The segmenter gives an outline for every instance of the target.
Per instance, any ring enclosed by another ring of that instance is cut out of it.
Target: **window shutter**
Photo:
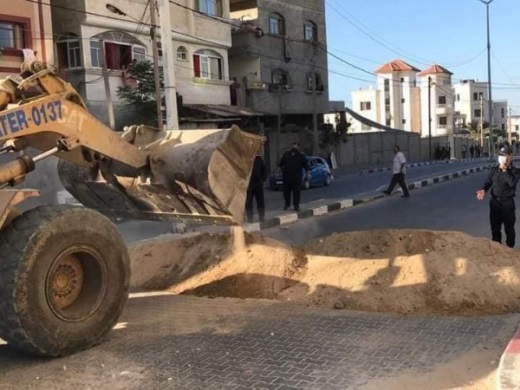
[[[195,77],[199,77],[201,76],[200,65],[200,57],[197,55],[193,55],[194,69],[194,73]]]

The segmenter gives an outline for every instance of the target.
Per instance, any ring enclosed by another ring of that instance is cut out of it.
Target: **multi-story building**
[[[422,71],[400,60],[394,60],[376,69],[377,85],[375,89],[371,87],[352,92],[353,110],[367,119],[386,127],[419,133],[424,137],[429,136],[430,132],[429,122],[431,117],[431,136],[444,136],[463,132],[471,124],[479,123],[481,119],[488,124],[490,120],[488,105],[488,83],[464,80],[457,84],[452,83],[452,72],[440,65],[435,64]],[[506,131],[508,118],[506,101],[493,101],[493,123],[496,129]],[[373,130],[369,123],[364,123],[351,117],[353,133]]]
[[[452,72],[439,65],[435,64],[419,73],[420,82],[421,98],[420,104],[421,110],[422,135],[430,135],[429,121],[431,117],[431,136],[444,136],[450,133],[454,128],[454,94],[451,80]]]
[[[0,5],[0,79],[11,74],[16,74],[20,72],[20,66],[24,60],[34,57],[47,64],[52,64],[54,61],[53,46],[53,33],[51,19],[51,9],[48,4],[42,1],[29,2],[24,0],[12,0],[8,1],[3,1]]]
[[[230,52],[230,74],[245,90],[245,98],[242,103],[247,107],[277,115],[283,114],[284,122],[312,126],[312,114],[315,110],[321,116],[328,111],[328,86],[325,17],[325,0],[288,0],[284,1],[268,0],[231,0],[231,18],[241,21],[241,28],[236,28],[232,35],[233,46]]]
[[[152,44],[150,33],[149,0],[111,0],[109,5],[106,1],[96,0],[51,0],[53,11],[53,24],[57,50],[57,63],[63,76],[77,88],[95,115],[107,122],[106,97],[102,74],[102,50],[108,67],[111,98],[115,103],[116,129],[133,113],[128,107],[119,103],[116,91],[118,87],[124,85],[128,80],[125,70],[133,61],[152,60]],[[231,46],[231,27],[226,21],[229,17],[229,0],[178,0],[170,2],[171,34],[168,38],[172,40],[175,54],[175,63],[176,89],[186,107],[204,105],[230,105],[230,85],[228,57],[228,51]],[[122,11],[125,15],[113,14],[114,7]]]
[[[420,132],[421,125],[420,104],[420,90],[417,84],[418,69],[401,60],[397,59],[383,65],[375,71],[377,78],[377,85],[375,89],[370,87],[352,92],[353,109],[366,118],[391,128],[395,128],[413,132]],[[353,120],[352,125],[352,132],[368,131],[372,129],[369,125]]]

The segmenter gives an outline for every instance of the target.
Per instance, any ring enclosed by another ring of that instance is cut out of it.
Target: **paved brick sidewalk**
[[[500,373],[499,384],[499,388],[506,390],[519,389],[520,387],[520,328],[519,328],[509,343],[504,353],[501,358],[499,371]]]
[[[498,345],[496,335],[512,334],[519,317],[514,315],[482,318],[411,317],[309,308],[292,304],[253,300],[209,299],[165,295],[130,299],[117,330],[113,331],[109,341],[93,349],[66,358],[50,360],[32,358],[17,353],[4,345],[0,347],[0,389],[36,388],[41,389],[300,389],[354,389],[368,387],[375,381],[408,373],[421,377],[433,371],[437,365],[451,364],[467,354],[480,356],[486,360],[485,369],[473,371],[471,379],[461,374],[454,387],[461,386],[495,371],[503,345]],[[496,364],[489,364],[489,360],[496,360]]]

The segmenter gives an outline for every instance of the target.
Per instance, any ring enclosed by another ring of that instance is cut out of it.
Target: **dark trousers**
[[[405,182],[405,177],[404,173],[398,173],[393,175],[390,183],[388,188],[386,192],[389,194],[391,194],[397,183],[398,184],[399,184],[403,191],[404,196],[409,196],[409,191],[407,186]]]
[[[506,236],[506,246],[513,248],[515,245],[515,235],[516,209],[514,199],[497,200],[493,198],[490,202],[490,220],[492,235],[492,240],[501,243],[502,239],[502,233],[501,231],[503,223]]]
[[[293,205],[295,209],[299,209],[300,204],[301,186],[301,179],[300,175],[295,177],[283,177],[283,191],[285,203],[285,208],[290,207],[291,203],[291,194],[293,198]]]
[[[265,201],[264,194],[263,183],[261,184],[255,185],[248,188],[246,200],[246,214],[248,222],[252,222],[254,213],[253,200],[256,200],[257,207],[260,221],[264,221],[265,217]]]

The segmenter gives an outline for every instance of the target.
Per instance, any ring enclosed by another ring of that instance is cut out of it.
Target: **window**
[[[81,54],[80,43],[78,36],[74,34],[68,33],[59,38],[56,45],[57,45],[58,64],[60,68],[78,68],[82,66],[81,58]]]
[[[385,98],[385,105],[388,106],[390,105],[390,98]]]
[[[504,131],[505,129],[505,124],[501,124],[501,130]]]
[[[406,119],[402,119],[402,124],[406,124]]]
[[[360,110],[363,111],[367,111],[371,110],[371,103],[370,101],[360,102]]]
[[[520,130],[520,125],[515,125],[515,130],[518,131]]]
[[[478,101],[479,99],[479,95],[476,91],[474,94],[473,92],[473,99],[474,101]]]
[[[188,59],[188,53],[186,48],[182,46],[180,46],[177,50],[177,60],[180,61],[187,61]]]
[[[285,35],[285,24],[284,19],[280,14],[274,13],[276,14],[271,14],[269,17],[269,31],[271,34],[278,35]]]
[[[387,92],[389,91],[389,81],[390,80],[386,79],[384,81],[384,91]]]
[[[308,21],[304,23],[304,40],[307,41],[317,41],[317,28],[316,24],[311,21]]]
[[[322,79],[320,74],[316,72],[314,74],[314,79],[312,73],[307,73],[307,90],[309,91],[313,91],[313,90],[321,92],[324,91],[324,87]]]
[[[276,69],[272,71],[272,84],[277,85],[287,86],[288,84],[288,80],[287,73],[284,71],[280,69]]]
[[[400,78],[400,82],[403,83],[405,82],[405,78]]]
[[[501,118],[505,118],[505,110],[502,106],[501,111]]]
[[[100,42],[97,40],[91,40],[90,43],[91,64],[92,67],[102,67],[101,58],[101,49]]]
[[[474,109],[474,117],[480,117],[481,115],[481,110],[479,109]]]
[[[199,78],[206,79],[223,80],[222,63],[222,57],[216,52],[212,50],[205,50],[198,50],[193,56],[194,66],[194,76]]]
[[[388,118],[386,120],[386,126],[391,126],[391,120],[392,119]]]
[[[101,50],[104,49],[105,62],[107,69],[118,70],[125,68],[133,62],[146,60],[146,49],[137,39],[125,33],[119,32],[106,32],[92,37],[90,41],[90,45],[91,63],[92,67],[100,67],[103,65],[101,61]],[[104,48],[101,47],[100,38],[104,43]]]
[[[212,16],[222,16],[222,1],[220,0],[198,0],[198,11],[205,14]]]
[[[439,119],[439,123],[438,121],[439,127],[445,127],[447,124],[447,117],[445,116],[440,116]]]
[[[438,96],[438,104],[441,105],[446,105],[446,96]]]
[[[457,94],[456,96],[456,100],[459,101],[460,101],[460,94]]]
[[[401,103],[405,103],[405,98],[402,98],[401,101]]]
[[[7,21],[0,21],[0,48],[23,49],[26,45],[26,35],[25,31],[27,26],[24,24]]]

